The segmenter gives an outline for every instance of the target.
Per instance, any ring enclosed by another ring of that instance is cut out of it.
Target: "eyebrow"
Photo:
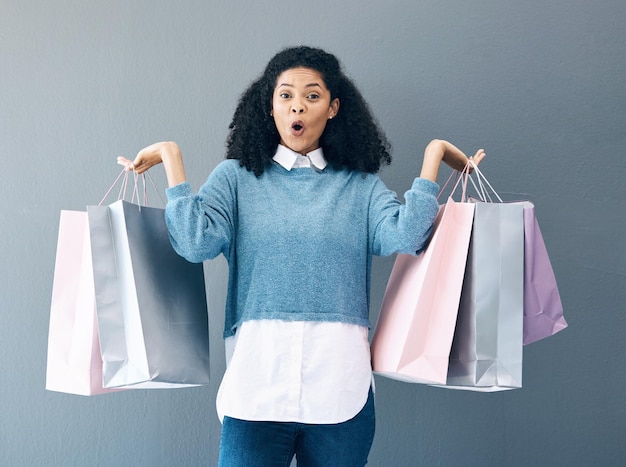
[[[310,83],[306,85],[305,84],[305,88],[316,87],[322,88],[322,86],[318,83]],[[294,86],[294,85],[286,83],[283,83],[277,86],[278,87],[289,87],[293,88]]]

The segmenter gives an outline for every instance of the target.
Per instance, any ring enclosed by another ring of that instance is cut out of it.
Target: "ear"
[[[336,98],[331,101],[329,109],[329,117],[327,118],[331,119],[337,115],[340,105],[340,103],[339,98]]]

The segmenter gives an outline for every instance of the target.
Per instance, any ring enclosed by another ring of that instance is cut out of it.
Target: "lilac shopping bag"
[[[534,205],[528,201],[524,203],[524,302],[523,341],[524,345],[532,343],[555,334],[568,326],[564,316],[562,304],[555,276],[541,232],[536,218]]]

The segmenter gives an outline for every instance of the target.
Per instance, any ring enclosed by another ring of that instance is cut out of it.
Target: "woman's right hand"
[[[151,145],[141,150],[132,162],[124,156],[117,157],[117,163],[124,166],[128,170],[134,170],[137,174],[141,174],[157,164],[163,163],[167,177],[169,186],[171,187],[186,181],[181,151],[178,145],[174,142],[160,142]]]

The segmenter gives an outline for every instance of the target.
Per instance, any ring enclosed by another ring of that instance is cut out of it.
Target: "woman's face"
[[[329,119],[335,116],[339,108],[339,98],[331,99],[331,94],[319,72],[308,68],[299,67],[286,70],[278,76],[272,99],[272,115],[280,137],[280,143],[294,151],[303,155],[320,147],[319,142],[321,136]]]

